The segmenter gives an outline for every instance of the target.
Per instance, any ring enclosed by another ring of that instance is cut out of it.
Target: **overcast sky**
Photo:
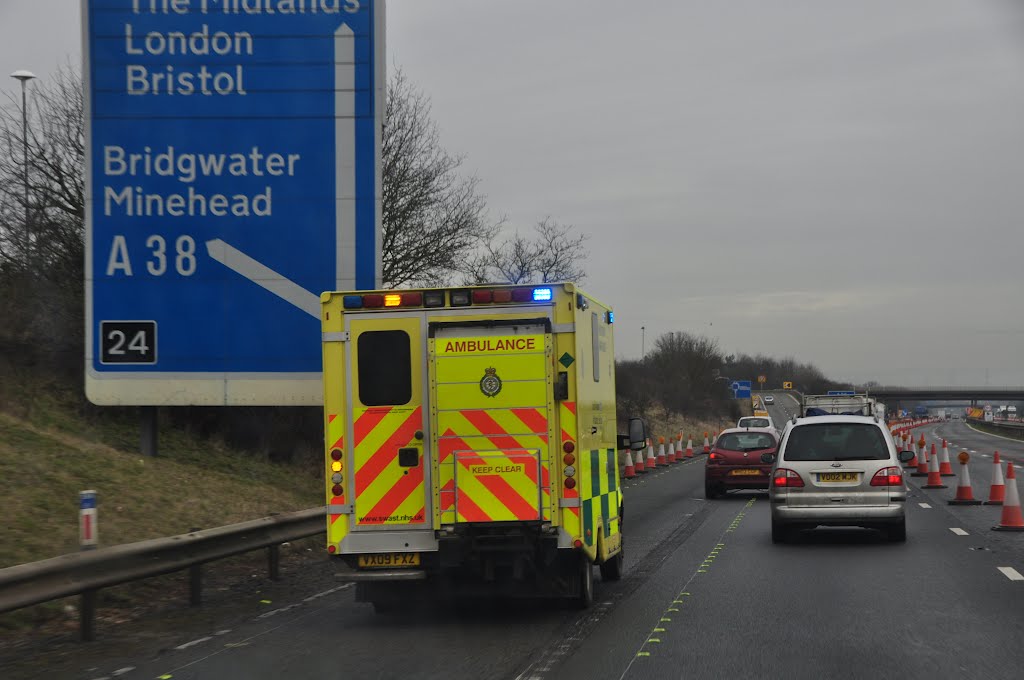
[[[547,215],[590,234],[587,289],[616,308],[616,351],[622,357],[640,356],[643,325],[649,346],[656,335],[677,329],[714,336],[726,352],[760,352],[814,362],[833,378],[911,384],[1024,385],[1024,4],[1011,0],[748,1],[740,2],[569,0],[388,0],[388,58],[430,95],[446,148],[467,155],[466,169],[481,176],[491,212],[523,230]],[[27,67],[43,77],[66,58],[80,61],[79,0],[0,0],[0,73]]]

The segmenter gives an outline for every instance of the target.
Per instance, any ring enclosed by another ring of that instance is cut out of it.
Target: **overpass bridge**
[[[956,401],[966,401],[974,405],[979,401],[1005,402],[1010,401],[1024,401],[1024,387],[993,387],[989,386],[979,387],[946,386],[932,387],[902,387],[877,386],[867,390],[868,394],[883,402],[922,401],[937,401],[941,400]]]

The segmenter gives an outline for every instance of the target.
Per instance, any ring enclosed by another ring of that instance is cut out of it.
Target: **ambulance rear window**
[[[411,399],[412,391],[411,350],[410,336],[405,332],[397,330],[362,332],[358,338],[358,372],[359,402],[365,406],[391,406],[407,404]]]

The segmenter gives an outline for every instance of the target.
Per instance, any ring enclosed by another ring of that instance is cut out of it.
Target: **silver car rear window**
[[[890,453],[882,431],[877,427],[869,424],[847,423],[801,425],[792,429],[783,454],[785,460],[796,461],[876,460],[889,459]]]
[[[747,417],[749,418],[740,419],[741,427],[762,428],[770,427],[768,419]]]

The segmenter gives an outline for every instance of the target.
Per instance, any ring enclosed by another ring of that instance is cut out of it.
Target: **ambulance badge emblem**
[[[496,368],[486,368],[484,377],[480,380],[480,388],[482,393],[489,397],[494,397],[502,390],[502,382],[496,373]]]

